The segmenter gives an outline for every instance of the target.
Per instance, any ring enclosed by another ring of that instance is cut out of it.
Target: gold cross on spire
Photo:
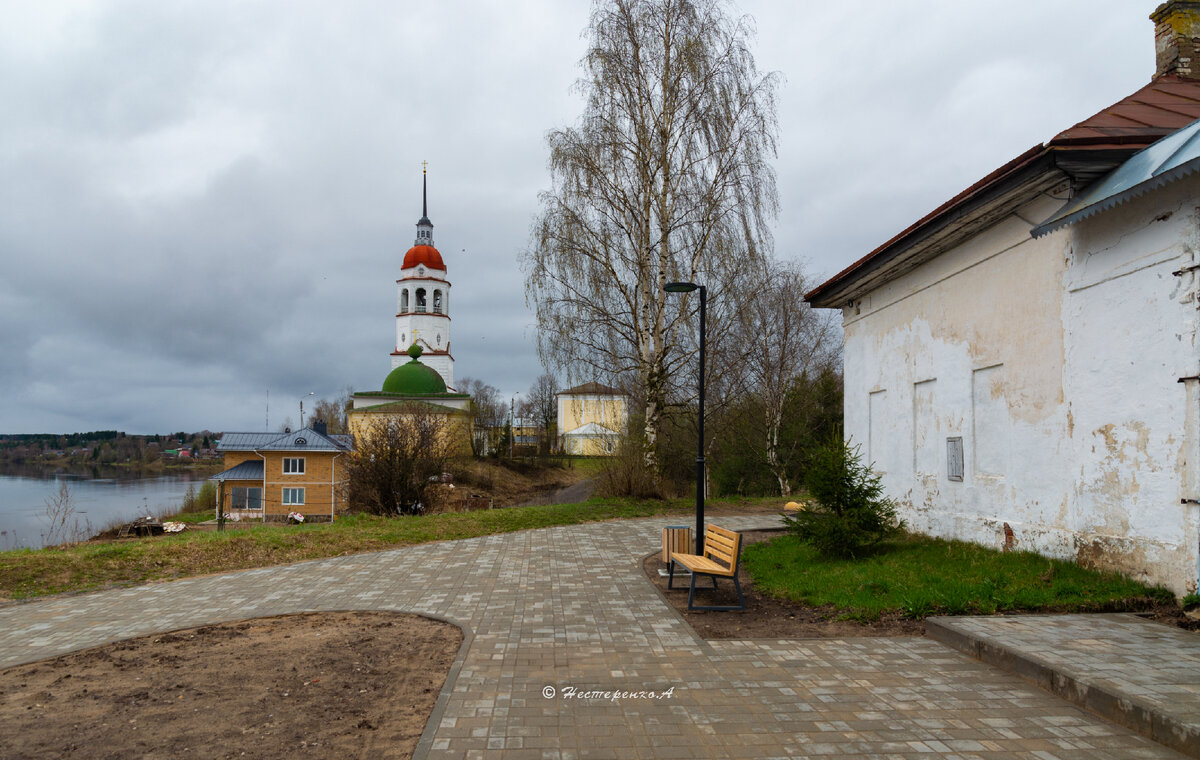
[[[428,162],[426,161],[422,161],[423,173],[423,174],[427,173],[427,166]]]

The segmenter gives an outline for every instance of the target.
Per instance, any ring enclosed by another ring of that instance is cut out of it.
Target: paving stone
[[[832,756],[900,758],[961,757],[983,758],[1178,757],[1173,751],[1093,715],[994,666],[979,662],[936,641],[915,638],[766,641],[702,641],[663,601],[641,571],[640,559],[658,548],[662,526],[678,520],[657,519],[570,526],[433,544],[0,607],[0,668],[140,635],[259,616],[326,610],[390,610],[420,613],[458,622],[470,634],[455,677],[448,680],[440,707],[417,748],[418,758],[769,758]],[[736,530],[779,524],[774,515],[719,519]],[[1080,651],[1104,653],[1103,639],[1092,629]],[[1112,677],[1131,678],[1136,662],[1114,662]],[[672,690],[667,698],[611,694]],[[1171,696],[1187,691],[1187,683],[1176,683]]]

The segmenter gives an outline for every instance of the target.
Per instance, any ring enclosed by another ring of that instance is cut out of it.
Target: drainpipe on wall
[[[263,460],[263,481],[261,501],[260,506],[262,523],[265,525],[267,521],[266,518],[267,484],[266,465],[266,456],[257,451],[253,452]]]
[[[336,485],[337,481],[336,472],[336,463],[341,454],[340,452],[334,455],[331,466],[331,524],[334,520],[336,511]]]

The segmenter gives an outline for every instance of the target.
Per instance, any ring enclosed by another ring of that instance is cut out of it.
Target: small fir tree
[[[862,462],[860,446],[844,441],[840,432],[834,433],[826,444],[815,451],[806,476],[806,484],[812,502],[807,509],[785,518],[789,530],[827,557],[854,558],[862,556],[882,541],[900,532],[905,525],[897,517],[894,503],[884,496],[881,477]]]

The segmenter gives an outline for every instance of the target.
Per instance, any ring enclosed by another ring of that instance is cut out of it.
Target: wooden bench
[[[703,555],[672,552],[670,556],[668,583],[668,588],[673,589],[673,579],[676,563],[691,571],[691,581],[689,589],[688,610],[742,610],[746,608],[745,601],[737,575],[741,544],[740,534],[715,525],[709,525],[705,532]],[[717,577],[732,578],[739,598],[740,606],[695,606],[693,602],[697,575],[709,576],[712,580],[714,588],[717,588]]]

